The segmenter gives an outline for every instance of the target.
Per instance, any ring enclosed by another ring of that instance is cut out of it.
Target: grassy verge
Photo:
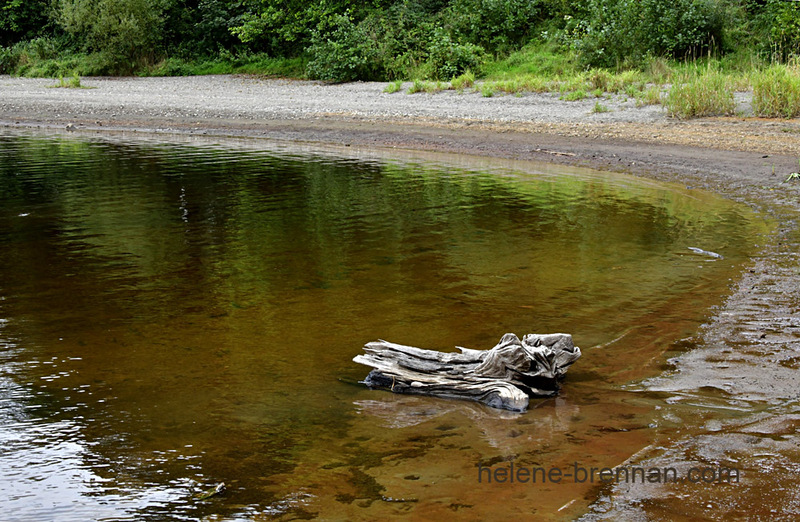
[[[796,60],[787,64],[770,64],[751,53],[744,52],[734,53],[721,58],[705,58],[688,61],[678,61],[659,58],[651,59],[639,68],[624,70],[595,69],[581,71],[575,56],[544,45],[527,47],[505,58],[491,62],[484,67],[484,82],[491,85],[483,88],[500,93],[551,92],[558,93],[561,100],[571,101],[617,95],[635,99],[637,106],[662,104],[672,117],[687,118],[734,114],[736,110],[734,92],[753,90],[753,111],[756,116],[775,118],[800,118],[800,65]],[[602,105],[598,101],[593,112],[599,112]]]
[[[620,97],[635,100],[637,106],[662,104],[672,117],[685,118],[733,114],[735,110],[734,95],[736,91],[753,91],[753,113],[758,116],[774,118],[792,118],[800,116],[800,67],[796,59],[788,64],[769,64],[753,53],[743,51],[720,58],[708,57],[685,62],[652,57],[635,68],[601,69],[586,70],[581,64],[578,55],[553,43],[538,41],[504,56],[490,58],[474,71],[467,71],[448,82],[431,81],[423,77],[412,80],[406,93],[433,93],[447,89],[476,92],[485,97],[531,93],[554,93],[566,101]],[[55,40],[37,39],[7,48],[0,47],[0,71],[21,76],[64,78],[59,86],[68,87],[72,77],[120,74],[108,69],[109,60],[101,54],[77,54],[66,51]],[[152,63],[130,63],[129,69],[145,76],[180,76],[226,74],[248,74],[306,79],[307,60],[303,58],[275,58],[262,54],[224,55],[190,60],[171,58]],[[404,83],[397,80],[386,87],[385,93],[402,92]],[[604,104],[597,100],[594,112],[603,112]]]
[[[746,52],[733,53],[721,58],[708,57],[689,61],[668,60],[661,58],[650,59],[638,68],[623,70],[594,69],[586,71],[579,68],[577,56],[544,43],[528,46],[504,58],[492,61],[483,67],[484,90],[496,93],[513,94],[543,92],[558,93],[562,100],[571,101],[617,95],[635,99],[637,106],[662,104],[672,117],[685,118],[735,114],[734,92],[752,90],[754,115],[775,118],[792,118],[800,116],[800,66],[797,62],[786,64],[770,64],[754,54]],[[595,113],[603,105],[598,102],[595,107]]]
[[[164,60],[149,68],[144,69],[140,74],[147,76],[186,76],[232,74],[249,74],[278,77],[284,77],[301,79],[305,78],[306,60],[302,58],[275,58],[260,54],[240,56],[231,56],[188,61],[177,59],[170,59]]]

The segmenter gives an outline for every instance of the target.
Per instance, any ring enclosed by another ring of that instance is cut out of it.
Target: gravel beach
[[[661,105],[637,106],[635,100],[623,96],[563,102],[557,94],[496,95],[488,98],[473,90],[407,94],[408,83],[400,93],[384,94],[385,83],[356,83],[329,85],[317,82],[265,79],[246,76],[217,76],[161,78],[84,78],[80,89],[54,88],[58,81],[0,76],[0,125],[12,127],[63,129],[67,127],[84,132],[130,131],[193,135],[262,137],[270,139],[446,151],[583,165],[652,173],[704,175],[712,171],[748,182],[756,175],[776,176],[796,170],[800,149],[800,120],[761,120],[749,117],[711,118],[683,121],[668,117]],[[740,111],[749,112],[748,94],[738,94]],[[608,112],[593,112],[598,101],[608,108]]]
[[[659,519],[674,516],[721,519],[748,515],[790,517],[800,515],[800,499],[795,498],[800,479],[795,471],[800,464],[800,379],[797,375],[800,337],[800,181],[786,181],[790,174],[800,170],[800,120],[766,120],[750,117],[748,94],[737,97],[742,116],[681,121],[668,117],[661,106],[636,106],[635,100],[623,96],[567,102],[552,94],[499,95],[487,98],[473,91],[407,94],[403,91],[387,95],[384,83],[355,83],[338,85],[238,76],[171,78],[84,78],[82,89],[53,88],[55,80],[0,77],[0,125],[10,131],[36,129],[53,132],[183,135],[214,138],[239,137],[310,142],[341,146],[425,150],[558,163],[612,170],[706,189],[753,207],[778,223],[776,230],[694,341],[700,348],[678,354],[670,361],[670,369],[658,378],[638,385],[641,389],[715,408],[737,408],[742,414],[725,424],[697,422],[705,436],[657,441],[631,458],[627,465],[661,466],[676,462],[701,465],[735,458],[748,480],[738,487],[709,489],[705,484],[649,484],[639,488],[621,484],[606,488],[586,519]],[[694,509],[683,500],[687,496],[703,499],[702,507]],[[609,109],[608,113],[592,111],[598,101]]]

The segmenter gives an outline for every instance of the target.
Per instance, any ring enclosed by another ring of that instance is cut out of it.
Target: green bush
[[[765,19],[769,21],[768,33],[770,37],[767,41],[768,49],[774,58],[783,61],[794,55],[800,55],[800,2],[781,0],[768,0],[765,12]]]
[[[458,41],[464,41],[495,52],[507,53],[525,44],[531,37],[541,14],[540,1],[522,0],[452,0],[445,12],[444,20]]]
[[[60,51],[58,43],[53,38],[39,37],[31,40],[25,45],[26,51],[30,54],[32,58],[39,60],[46,60],[53,59],[59,56]]]
[[[333,82],[345,82],[360,79],[375,79],[375,52],[362,28],[355,25],[348,15],[334,15],[333,23],[334,29],[326,34],[320,31],[315,31],[312,37],[312,42],[307,51],[311,57],[307,67],[307,72],[310,78]]]
[[[437,27],[437,13],[430,10],[434,7],[425,5],[421,2],[397,2],[386,8],[372,11],[359,25],[373,50],[377,71],[383,78],[392,80],[404,78],[431,77],[431,66],[427,64],[431,43],[434,39],[434,32]]]
[[[150,74],[154,76],[185,76],[192,75],[194,71],[192,66],[184,61],[176,58],[170,58],[158,64],[149,71]]]
[[[430,76],[438,80],[447,80],[455,77],[468,70],[478,69],[483,61],[484,52],[481,47],[473,44],[453,42],[449,34],[441,28],[435,28],[432,40],[428,48],[428,59],[427,63],[430,68]]]
[[[50,0],[5,0],[0,3],[0,45],[9,47],[20,41],[24,41],[51,34],[52,25],[48,16]]]
[[[39,75],[53,77],[65,72],[59,69],[58,60],[65,52],[62,42],[50,37],[38,37],[28,41],[22,41],[10,47],[0,48],[0,73],[7,74],[23,74],[32,69],[46,68],[45,74]]]
[[[14,70],[16,66],[16,58],[11,48],[9,47],[0,47],[0,74],[11,74]]]
[[[243,5],[247,11],[230,20],[232,26],[229,30],[243,42],[255,45],[257,50],[284,57],[296,56],[313,43],[315,32],[329,33],[342,15],[348,12],[348,17],[358,22],[365,17],[358,12],[349,12],[348,9],[359,11],[365,7],[362,3],[355,2],[351,0],[323,0],[319,1],[297,0],[239,0],[230,3],[235,6]]]
[[[165,2],[161,0],[53,0],[58,22],[64,30],[81,43],[84,49],[102,55],[109,73],[129,73],[136,69],[142,62],[154,61],[156,48],[163,25],[163,14]]]
[[[589,0],[591,16],[578,23],[570,37],[572,45],[580,52],[584,62],[591,65],[606,67],[617,66],[624,62],[642,63],[647,56],[669,56],[677,58],[688,58],[697,57],[720,48],[725,41],[725,29],[729,16],[727,8],[718,0],[675,0],[667,3],[662,0]]]
[[[753,79],[753,111],[757,116],[791,118],[800,116],[800,73],[783,66],[776,65],[756,75]]]
[[[165,4],[162,38],[165,49],[172,56],[176,56],[186,59],[210,58],[215,56],[222,51],[233,50],[241,51],[249,48],[230,29],[242,23],[242,17],[246,14],[249,2],[222,0],[194,0],[190,2],[183,0],[167,0]]]

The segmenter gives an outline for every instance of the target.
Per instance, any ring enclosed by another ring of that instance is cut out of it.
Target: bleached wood
[[[387,389],[397,393],[417,394],[478,401],[493,407],[516,411],[526,411],[531,396],[550,396],[556,393],[567,369],[581,356],[580,348],[574,346],[571,335],[561,333],[544,335],[528,334],[521,340],[514,334],[504,334],[498,344],[490,350],[476,350],[458,347],[460,352],[446,353],[397,344],[381,340],[364,345],[365,354],[355,356],[354,361],[374,368],[363,382],[371,388]]]

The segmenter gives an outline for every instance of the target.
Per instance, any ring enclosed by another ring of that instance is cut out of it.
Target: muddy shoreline
[[[690,343],[692,350],[675,349],[668,372],[635,386],[667,403],[683,405],[695,428],[690,436],[660,437],[625,463],[653,466],[729,465],[741,470],[744,478],[739,485],[678,484],[616,485],[607,487],[586,518],[665,519],[675,516],[720,519],[751,515],[790,518],[800,513],[800,499],[795,498],[800,467],[800,238],[800,181],[785,181],[790,173],[800,171],[800,122],[735,118],[706,119],[683,122],[656,115],[620,108],[614,122],[571,116],[542,118],[522,117],[517,121],[460,117],[451,107],[438,113],[393,115],[380,108],[373,111],[327,111],[316,106],[307,112],[275,113],[244,119],[209,102],[205,110],[187,114],[177,100],[165,100],[159,110],[146,110],[121,98],[103,98],[103,81],[95,91],[62,94],[40,82],[22,85],[29,90],[19,93],[19,82],[0,77],[0,126],[10,130],[37,130],[54,133],[185,136],[219,141],[228,138],[259,139],[369,148],[443,152],[510,159],[541,161],[616,171],[712,191],[755,208],[778,224],[731,293]],[[396,99],[404,103],[435,103],[437,94]],[[724,420],[705,418],[703,411],[736,411]],[[378,83],[371,90],[379,97],[382,87]],[[162,110],[172,102],[174,110]]]

